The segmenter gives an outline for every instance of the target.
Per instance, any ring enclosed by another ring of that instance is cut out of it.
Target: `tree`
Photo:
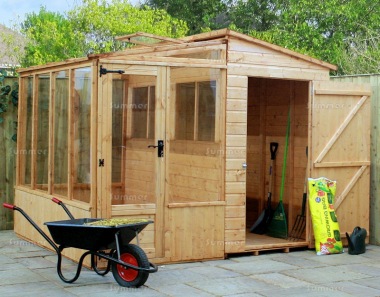
[[[278,9],[279,9],[278,0],[238,0],[232,5],[230,5],[229,10],[228,16],[231,23],[230,26],[235,28],[243,33],[247,33],[253,30],[260,32],[264,31],[269,30],[276,26],[279,20]]]
[[[380,6],[376,0],[243,0],[146,0],[146,4],[152,7],[164,9],[174,17],[187,21],[192,35],[207,30],[227,27],[269,42],[339,65],[339,73],[353,72],[366,69],[374,71],[379,63],[379,52],[376,40],[376,32],[380,32]],[[357,66],[350,65],[354,60]]]
[[[280,0],[278,10],[279,17],[274,27],[263,33],[252,31],[251,34],[259,38],[265,39],[284,47],[319,58],[339,66],[338,73],[343,73],[343,67],[342,62],[348,60],[343,57],[358,46],[355,42],[364,42],[367,48],[366,54],[374,54],[373,58],[378,60],[378,51],[366,38],[370,32],[379,32],[380,26],[380,7],[377,0],[326,0],[322,1],[312,0]]]
[[[153,8],[166,10],[168,14],[178,19],[180,19],[186,22],[189,28],[189,33],[190,35],[206,31],[223,28],[229,26],[228,13],[228,8],[233,1],[231,0],[146,0],[145,4]]]
[[[79,32],[85,36],[85,43],[86,51],[99,53],[119,50],[126,46],[119,42],[115,41],[116,36],[125,35],[142,31],[158,35],[177,38],[185,36],[188,30],[185,22],[171,17],[166,11],[147,7],[138,8],[133,6],[126,0],[114,0],[110,3],[105,0],[83,0],[83,5],[77,7],[67,13],[72,26]]]
[[[83,46],[84,40],[83,35],[74,30],[72,23],[61,14],[47,11],[45,7],[41,7],[39,13],[30,13],[26,15],[26,19],[21,25],[21,31],[27,39],[28,41],[25,47],[25,54],[21,61],[21,66],[26,67],[32,65],[44,64],[50,62],[60,61],[69,58],[83,56]]]
[[[16,74],[15,70],[18,66],[19,68],[19,64],[24,54],[24,50],[23,49],[26,43],[25,40],[21,34],[2,25],[0,25],[0,63],[9,68],[5,71],[4,69],[4,74],[13,76]],[[0,84],[2,75],[0,73]]]
[[[27,37],[28,42],[25,48],[25,55],[21,63],[23,67],[64,60],[69,58],[82,57],[90,53],[100,53],[118,50],[125,48],[125,44],[116,41],[114,37],[141,31],[171,37],[181,37],[186,35],[188,29],[185,22],[173,18],[163,10],[156,10],[146,7],[141,8],[132,6],[127,0],[114,0],[110,3],[105,0],[83,0],[83,4],[69,11],[66,16],[53,12],[47,11],[45,7],[41,7],[39,13],[33,13],[27,14],[26,19],[21,25],[21,32]]]
[[[368,31],[366,36],[352,37],[347,39],[347,44],[349,44],[347,48],[342,54],[338,63],[340,71],[343,74],[376,73],[380,73],[380,35],[379,31],[374,32]]]

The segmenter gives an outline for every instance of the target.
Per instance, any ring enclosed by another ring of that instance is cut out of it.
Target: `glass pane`
[[[192,203],[216,201],[223,200],[224,179],[223,174],[223,159],[225,155],[221,140],[224,135],[219,135],[221,122],[216,114],[222,111],[222,101],[221,94],[224,94],[220,84],[222,72],[218,69],[196,68],[182,68],[172,67],[170,79],[172,104],[168,105],[174,110],[169,112],[171,122],[175,122],[175,127],[167,127],[170,143],[169,155],[170,161],[166,166],[167,185],[166,190],[170,203]]]
[[[132,107],[131,105],[132,111],[132,138],[147,138],[147,118],[148,96],[148,87],[133,88]]]
[[[221,59],[221,50],[204,50],[204,48],[198,51],[200,52],[184,53],[186,54],[173,55],[173,57],[186,58],[203,59],[207,59],[212,60]]]
[[[112,183],[121,183],[122,179],[122,173],[123,139],[123,112],[126,112],[124,102],[124,80],[113,80],[112,93]]]
[[[38,76],[38,94],[37,100],[38,104],[37,117],[37,147],[35,152],[37,161],[36,166],[36,188],[47,191],[48,181],[48,165],[49,131],[49,113],[50,91],[50,78],[49,74],[42,74]]]
[[[148,138],[150,139],[154,139],[155,137],[155,87],[150,87],[149,90],[149,108],[148,110],[149,112],[148,117],[149,115],[148,134]]]
[[[148,204],[156,202],[156,188],[157,174],[155,165],[157,160],[157,150],[152,148],[148,148],[148,145],[156,144],[155,133],[155,110],[156,106],[155,85],[157,78],[156,76],[131,75],[123,77],[123,83],[114,81],[112,92],[113,118],[113,158],[112,156],[113,163],[118,163],[112,165],[112,205],[133,204]],[[122,146],[122,149],[118,150],[116,146]]]
[[[198,140],[203,141],[214,141],[215,137],[215,109],[216,93],[215,80],[210,82],[203,82],[199,83],[199,93],[198,98],[199,96],[198,111]]]
[[[91,144],[90,140],[91,132],[91,94],[92,78],[91,67],[86,68],[75,69],[74,74],[75,83],[74,81],[73,108],[73,124],[72,122],[74,133],[74,156],[73,177],[74,184],[73,193],[74,199],[80,200],[86,202],[90,202],[91,165],[90,167],[91,153]]]
[[[55,79],[54,120],[54,172],[53,193],[56,194],[66,196],[68,195],[68,139],[68,113],[69,91],[69,78],[68,71],[62,71],[56,74]]]
[[[175,138],[178,140],[194,140],[194,132],[195,110],[195,83],[182,83],[177,85],[176,92],[176,102],[175,119],[176,123],[175,130]]]
[[[19,152],[20,156],[21,174],[21,184],[31,186],[31,163],[32,141],[32,120],[33,98],[33,77],[29,77],[27,78],[22,78],[23,89],[23,93],[22,95],[25,106],[25,132],[17,137],[24,137],[24,147],[21,147]]]

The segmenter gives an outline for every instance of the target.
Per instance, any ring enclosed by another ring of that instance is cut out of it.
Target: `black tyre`
[[[111,266],[112,272],[115,279],[120,286],[127,287],[139,287],[143,285],[146,281],[149,275],[149,273],[145,271],[137,270],[125,267],[112,261]],[[129,244],[126,246],[121,247],[120,255],[121,261],[142,268],[148,268],[150,267],[148,259],[144,251],[140,247],[133,244]],[[114,252],[114,257],[117,258],[117,251]]]

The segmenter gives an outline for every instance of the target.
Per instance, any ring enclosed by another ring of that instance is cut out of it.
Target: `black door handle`
[[[158,141],[157,145],[148,145],[148,148],[158,148],[157,152],[157,156],[160,158],[164,157],[164,141],[162,140],[158,140]]]

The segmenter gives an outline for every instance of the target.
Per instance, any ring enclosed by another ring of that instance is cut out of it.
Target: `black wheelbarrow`
[[[86,225],[103,219],[87,218],[75,219],[63,202],[56,198],[51,199],[63,208],[70,218],[70,220],[47,222],[45,224],[48,228],[53,240],[42,230],[35,223],[21,208],[4,202],[3,206],[20,212],[47,241],[54,249],[58,255],[57,268],[57,272],[61,280],[66,283],[74,283],[79,277],[84,259],[87,255],[91,255],[91,268],[99,275],[104,276],[111,270],[115,279],[120,286],[129,287],[138,287],[143,285],[148,278],[149,274],[158,271],[157,266],[149,262],[145,252],[137,245],[129,243],[136,237],[138,243],[138,234],[149,224],[154,221],[146,221],[139,223],[126,224],[115,226],[106,226]],[[88,250],[83,253],[79,260],[76,273],[72,279],[68,279],[64,277],[61,270],[62,256],[62,251],[68,247]],[[97,268],[96,257],[107,260],[107,266],[103,269]]]

